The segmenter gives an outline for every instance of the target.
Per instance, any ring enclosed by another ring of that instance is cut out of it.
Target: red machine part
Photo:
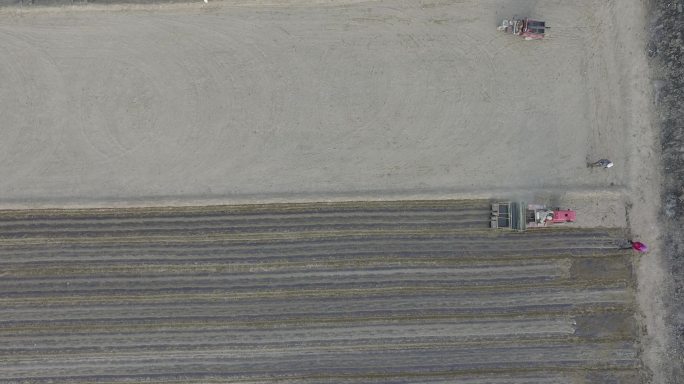
[[[553,212],[553,216],[552,223],[557,223],[574,222],[576,219],[576,212],[572,210],[554,210]]]

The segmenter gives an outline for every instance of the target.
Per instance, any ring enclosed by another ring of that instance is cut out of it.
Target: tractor
[[[505,229],[517,231],[524,231],[528,228],[542,228],[557,224],[572,222],[576,221],[576,214],[574,210],[548,209],[545,205],[535,204],[528,204],[524,202],[501,202],[491,204],[491,223],[490,227],[496,229]]]
[[[543,38],[547,27],[546,26],[544,21],[540,21],[527,18],[520,19],[515,18],[509,19],[504,19],[501,25],[496,28],[500,31],[523,37],[526,40],[538,40]]]

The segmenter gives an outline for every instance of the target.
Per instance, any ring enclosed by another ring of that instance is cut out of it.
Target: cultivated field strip
[[[566,383],[639,382],[635,319],[631,254],[616,249],[615,243],[624,236],[621,230],[564,228],[512,233],[488,230],[489,205],[487,201],[443,201],[364,202],[135,209],[0,211],[0,377],[13,382],[246,382],[360,382]]]

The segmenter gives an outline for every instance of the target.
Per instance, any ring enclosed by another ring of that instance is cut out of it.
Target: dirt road
[[[0,376],[17,382],[102,381],[256,382],[279,379],[289,382],[370,382],[391,380],[401,382],[444,382],[456,379],[469,383],[573,383],[638,382],[639,363],[634,316],[634,284],[630,254],[615,249],[615,241],[623,235],[617,230],[551,230],[515,234],[488,230],[489,206],[486,201],[431,201],[423,202],[352,203],[132,210],[0,212],[0,263],[3,273],[0,283]]]

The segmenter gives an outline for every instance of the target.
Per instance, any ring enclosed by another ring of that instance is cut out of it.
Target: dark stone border
[[[667,316],[666,320],[673,339],[673,350],[669,351],[665,364],[671,371],[666,375],[676,382],[684,379],[684,365],[680,359],[684,354],[684,0],[651,0],[650,40],[648,46],[648,54],[651,60],[656,108],[656,117],[659,127],[664,179],[661,214],[663,221],[663,237],[665,268],[670,274],[673,285],[664,300]]]

